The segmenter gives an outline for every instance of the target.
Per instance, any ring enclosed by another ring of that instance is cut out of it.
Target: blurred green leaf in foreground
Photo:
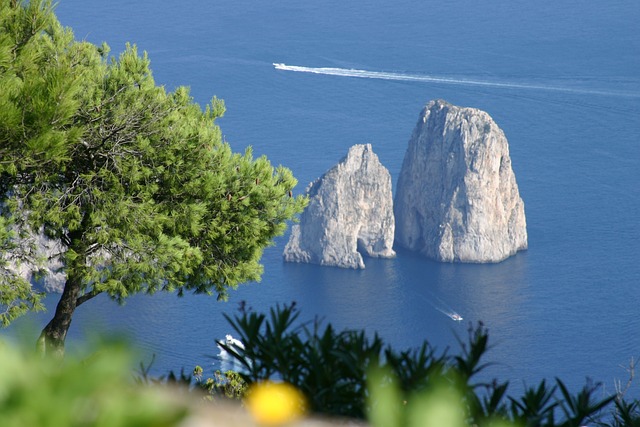
[[[142,387],[131,382],[131,353],[122,344],[108,344],[88,358],[82,359],[69,356],[62,361],[37,355],[34,351],[22,350],[0,340],[0,425],[4,427],[36,426],[41,427],[106,426],[110,427],[141,426],[174,426],[186,417],[187,411],[183,405],[171,404],[167,391],[156,387]]]

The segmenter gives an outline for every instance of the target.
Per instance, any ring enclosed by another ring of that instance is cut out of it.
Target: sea
[[[62,24],[72,28],[77,39],[109,44],[113,55],[123,51],[128,41],[149,54],[155,81],[169,90],[188,85],[195,101],[204,106],[215,96],[226,101],[227,113],[218,121],[227,142],[239,153],[251,146],[256,156],[266,155],[273,164],[289,167],[299,181],[294,193],[303,194],[307,185],[342,159],[353,144],[370,143],[396,183],[408,142],[422,108],[433,98],[487,111],[507,135],[513,167],[526,212],[529,248],[498,264],[442,264],[398,248],[396,259],[366,259],[364,271],[283,262],[282,253],[289,234],[276,239],[263,255],[264,275],[259,283],[246,283],[230,293],[229,302],[218,302],[215,297],[165,294],[131,296],[122,307],[102,296],[78,308],[70,330],[69,347],[79,346],[98,333],[126,334],[155,375],[201,365],[210,373],[221,366],[215,341],[234,333],[222,314],[237,315],[241,301],[258,312],[296,301],[301,321],[320,318],[340,329],[364,329],[371,337],[375,332],[396,349],[416,348],[427,340],[440,351],[458,354],[470,327],[482,322],[489,332],[491,346],[483,376],[509,382],[512,394],[558,377],[573,391],[592,381],[602,383],[602,394],[615,392],[615,383],[627,384],[629,365],[640,360],[640,25],[640,1],[595,2],[590,0],[447,0],[314,0],[186,0],[91,1],[59,0],[55,11]],[[57,294],[46,298],[48,313],[29,315],[1,333],[33,339],[55,309]],[[636,379],[626,396],[640,398],[640,381]],[[465,319],[457,323],[447,316],[455,311]]]

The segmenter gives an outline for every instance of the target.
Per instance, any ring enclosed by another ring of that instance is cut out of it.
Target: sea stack
[[[399,177],[394,205],[396,225],[396,243],[400,246],[421,253],[430,258],[445,262],[495,263],[501,261],[528,247],[524,203],[520,196],[510,159],[508,142],[503,132],[486,112],[477,109],[457,107],[441,100],[430,101],[421,113],[409,143]]]
[[[300,217],[300,223],[293,226],[290,238],[283,252],[285,261],[310,263],[347,268],[365,268],[362,254],[372,257],[394,257],[393,244],[395,226],[393,212],[393,203],[391,179],[389,172],[380,162],[370,144],[351,146],[346,157],[307,188],[310,203]]]

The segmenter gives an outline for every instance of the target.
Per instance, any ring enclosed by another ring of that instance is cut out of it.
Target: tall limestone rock
[[[285,261],[310,263],[348,268],[364,268],[363,254],[373,257],[395,257],[393,249],[394,227],[393,204],[391,178],[388,171],[379,161],[370,144],[352,146],[346,157],[307,188],[309,204],[301,216],[300,223],[293,226],[291,235],[283,254]]]
[[[508,143],[503,132],[486,112],[471,108],[461,108],[437,99],[429,103],[422,112],[409,143],[398,181],[395,202],[396,244],[440,261],[485,263],[501,261],[527,247],[527,236],[524,204],[520,196],[510,159]]]

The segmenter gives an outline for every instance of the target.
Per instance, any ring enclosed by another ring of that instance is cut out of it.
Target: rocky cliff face
[[[394,234],[393,199],[391,189],[391,178],[388,171],[379,161],[370,144],[352,146],[346,157],[307,188],[310,203],[301,216],[300,223],[293,226],[291,236],[284,250],[284,260],[292,262],[303,262],[348,268],[365,268],[362,254],[374,257],[393,257],[396,253],[392,250]]]
[[[43,265],[36,265],[23,261],[18,263],[13,260],[9,254],[3,254],[4,258],[8,261],[7,269],[13,273],[18,275],[44,291],[62,293],[66,280],[66,275],[62,270],[63,264],[59,259],[59,255],[63,250],[62,245],[58,242],[49,239],[42,234],[38,234],[22,239],[21,244],[23,250],[32,245],[36,258],[44,260]]]
[[[396,243],[403,247],[420,252],[439,261],[456,262],[499,262],[528,246],[524,207],[512,168],[507,139],[502,131],[487,113],[476,109],[458,107],[439,100],[430,102],[422,112],[409,143],[398,182],[395,201]]]

